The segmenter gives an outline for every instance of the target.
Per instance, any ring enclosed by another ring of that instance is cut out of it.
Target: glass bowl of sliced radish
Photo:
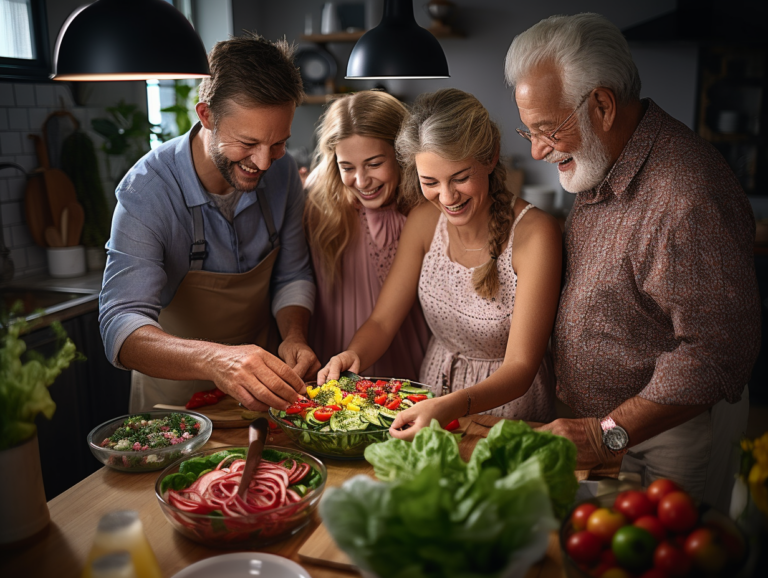
[[[88,434],[87,443],[95,458],[107,466],[124,472],[140,472],[155,471],[165,468],[183,456],[196,452],[207,442],[211,435],[213,427],[210,418],[198,413],[187,411],[179,412],[155,410],[138,414],[124,415],[99,425]]]
[[[178,461],[163,471],[155,484],[156,496],[164,514],[173,527],[184,536],[206,546],[229,549],[254,549],[282,540],[296,533],[309,523],[324,490],[327,478],[327,469],[318,459],[300,450],[275,446],[266,446],[243,500],[237,494],[247,451],[246,447],[222,447],[199,452]]]

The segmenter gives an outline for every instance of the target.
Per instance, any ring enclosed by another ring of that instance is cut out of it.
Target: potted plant
[[[25,356],[26,344],[19,336],[31,326],[22,316],[8,320],[4,314],[0,320],[0,472],[4,472],[0,479],[0,519],[4,520],[0,528],[0,546],[23,540],[43,530],[50,519],[44,492],[36,430],[34,420],[40,412],[49,419],[53,416],[56,406],[47,389],[78,354],[74,344],[67,336],[60,323],[54,322],[51,327],[60,339],[58,350],[48,360],[31,351]],[[11,313],[21,313],[18,305]]]

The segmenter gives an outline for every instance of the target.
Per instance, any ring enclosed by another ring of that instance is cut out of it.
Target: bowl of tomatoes
[[[663,578],[721,576],[737,577],[746,576],[747,540],[740,528],[724,514],[704,503],[698,502],[671,480],[658,479],[646,489],[640,487],[599,497],[576,505],[560,526],[560,541],[565,572],[569,578]]]

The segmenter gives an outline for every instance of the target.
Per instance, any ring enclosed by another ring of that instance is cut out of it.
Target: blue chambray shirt
[[[224,273],[242,273],[253,269],[271,250],[267,230],[254,192],[245,193],[239,201],[232,224],[228,222],[208,196],[194,169],[190,139],[188,133],[163,144],[143,157],[122,180],[116,191],[117,203],[112,222],[111,236],[107,244],[107,260],[100,297],[99,323],[107,357],[116,367],[121,367],[118,357],[123,342],[134,331],[145,324],[160,327],[157,321],[160,310],[170,303],[189,268],[189,255],[194,233],[190,207],[201,205],[208,253],[201,270]],[[286,306],[298,305],[314,311],[315,289],[309,256],[302,225],[304,202],[303,188],[294,160],[287,154],[273,164],[261,178],[258,189],[264,189],[280,239],[281,248],[272,273],[271,289],[273,314]]]

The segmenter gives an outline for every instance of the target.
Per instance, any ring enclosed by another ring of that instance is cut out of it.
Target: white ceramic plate
[[[296,563],[286,558],[271,554],[256,552],[242,552],[227,554],[204,559],[176,573],[172,578],[210,578],[214,576],[218,578],[250,578],[254,577],[271,578],[310,578],[309,573]]]

